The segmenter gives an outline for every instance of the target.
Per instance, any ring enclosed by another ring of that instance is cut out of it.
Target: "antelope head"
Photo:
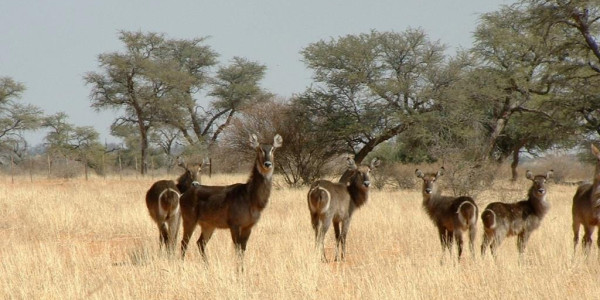
[[[250,134],[250,143],[257,153],[256,168],[263,176],[268,177],[272,176],[274,165],[274,149],[281,147],[283,141],[282,137],[278,134],[275,135],[272,145],[261,145],[258,141],[258,137],[254,134]]]
[[[531,191],[536,198],[543,198],[546,194],[547,191],[545,186],[548,179],[550,179],[553,173],[553,170],[548,171],[545,175],[538,175],[534,176],[532,172],[528,169],[526,172],[526,178],[532,181],[532,186]]]
[[[349,186],[353,184],[353,183],[357,186],[367,188],[370,186],[370,171],[378,166],[379,166],[380,161],[376,158],[373,159],[370,165],[363,165],[357,166],[352,158],[348,157],[348,171],[352,172],[350,176],[350,180],[346,184]]]
[[[435,183],[439,177],[443,175],[445,170],[442,166],[439,171],[436,173],[423,173],[420,169],[416,169],[415,173],[417,177],[422,179],[423,181],[423,187],[422,192],[426,195],[430,195],[435,193],[437,189]]]
[[[187,183],[192,186],[196,186],[200,184],[199,181],[200,175],[203,165],[204,164],[197,163],[187,164],[182,158],[178,156],[177,159],[177,165],[185,170],[184,174],[179,178],[183,180]]]

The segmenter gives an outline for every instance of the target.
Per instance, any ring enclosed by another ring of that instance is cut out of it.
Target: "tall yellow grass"
[[[482,232],[477,234],[476,257],[467,256],[460,262],[442,254],[435,228],[422,209],[420,192],[416,190],[373,190],[368,203],[354,214],[348,238],[348,260],[342,263],[321,263],[314,250],[314,240],[306,202],[306,189],[275,188],[269,203],[249,240],[244,274],[237,274],[235,257],[229,231],[217,231],[208,245],[209,264],[206,268],[193,244],[185,261],[159,252],[157,228],[148,215],[144,200],[145,193],[155,178],[103,178],[60,180],[33,179],[22,177],[11,184],[10,178],[2,178],[0,185],[0,299],[190,299],[319,299],[324,298],[347,299],[359,298],[366,299],[512,299],[523,298],[546,299],[597,299],[599,295],[600,264],[596,248],[587,259],[578,254],[573,257],[570,206],[575,187],[551,185],[548,198],[553,206],[539,229],[532,235],[523,262],[518,259],[515,238],[510,238],[500,247],[498,260],[478,255]],[[490,201],[515,201],[523,198],[529,183],[524,180],[514,185],[498,183],[493,190],[480,194],[476,200],[481,210]],[[225,184],[245,181],[246,175],[203,178],[204,184]],[[325,242],[328,258],[333,256],[333,232],[329,232]],[[198,239],[198,228],[192,239]]]

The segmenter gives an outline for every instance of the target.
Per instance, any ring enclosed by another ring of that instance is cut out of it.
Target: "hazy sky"
[[[0,0],[0,76],[7,76],[25,84],[27,89],[20,101],[40,106],[48,115],[64,110],[69,116],[69,121],[78,126],[94,126],[101,134],[102,141],[118,141],[109,135],[109,127],[114,118],[114,112],[97,113],[91,109],[89,97],[90,87],[85,85],[82,78],[87,71],[98,71],[97,54],[123,50],[117,35],[119,30],[163,33],[172,38],[211,37],[205,42],[220,54],[220,64],[228,64],[233,56],[240,56],[267,65],[267,70],[262,85],[271,92],[286,97],[303,91],[311,82],[311,73],[306,69],[299,52],[310,43],[346,35],[368,32],[372,29],[401,32],[409,28],[423,28],[431,40],[438,40],[447,45],[451,55],[458,47],[469,48],[472,42],[472,35],[481,13],[497,10],[501,5],[515,2],[504,0],[427,0],[416,1],[396,0],[352,0],[348,1],[312,0],[287,1],[283,0],[191,0],[187,1],[125,0],[60,0],[54,1],[32,0]],[[28,135],[29,143],[39,144],[44,133]]]

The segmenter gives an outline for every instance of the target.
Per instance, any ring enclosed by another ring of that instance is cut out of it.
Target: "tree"
[[[469,96],[471,103],[485,112],[483,123],[488,133],[488,138],[481,154],[483,158],[492,158],[501,159],[502,152],[498,153],[498,139],[507,134],[505,130],[508,123],[516,114],[534,114],[538,118],[552,118],[543,102],[543,97],[547,97],[552,89],[553,77],[551,66],[554,62],[550,54],[553,50],[554,44],[532,26],[525,11],[517,7],[511,7],[505,6],[498,11],[482,15],[480,24],[475,32],[475,44],[472,50],[476,57],[481,60],[482,66],[474,71],[465,87],[470,87]]]
[[[99,134],[92,126],[76,126],[68,122],[68,117],[65,112],[60,112],[53,115],[46,117],[41,126],[51,129],[44,138],[47,153],[52,156],[58,156],[77,161],[83,163],[86,167],[90,167],[99,171],[105,171],[100,169],[101,156],[105,150],[99,140]]]
[[[146,174],[148,143],[148,131],[158,120],[160,109],[159,101],[165,101],[165,96],[169,87],[161,79],[161,74],[155,74],[158,69],[154,61],[160,61],[161,50],[165,40],[162,35],[154,33],[145,34],[121,31],[119,38],[125,45],[127,51],[123,53],[115,52],[102,54],[98,57],[103,73],[89,72],[85,77],[86,82],[92,86],[91,99],[93,108],[98,110],[110,109],[124,113],[114,121],[113,125],[135,124],[139,132],[141,157],[142,164],[141,174]]]
[[[155,137],[168,139],[157,143],[162,146],[172,143],[171,136],[158,134],[166,128],[174,128],[180,131],[183,140],[197,148],[199,143],[214,143],[225,126],[229,124],[234,114],[248,105],[254,104],[271,96],[257,85],[264,76],[265,66],[236,56],[231,66],[220,68],[214,78],[210,76],[210,68],[216,64],[217,54],[209,47],[203,44],[206,39],[202,38],[188,40],[168,39],[163,35],[154,33],[128,32],[122,31],[119,37],[126,47],[126,53],[113,52],[99,55],[99,60],[103,73],[89,72],[85,78],[87,83],[92,85],[92,107],[99,109],[112,109],[124,113],[114,121],[113,125],[118,126],[134,124],[139,132],[142,167],[142,175],[146,172],[150,138],[154,131]],[[199,104],[197,98],[204,92],[215,99],[206,108]]]
[[[197,38],[190,40],[183,40],[171,39],[166,41],[164,47],[166,49],[164,59],[167,63],[160,65],[157,71],[161,73],[172,89],[165,95],[169,98],[168,105],[162,108],[161,115],[161,122],[166,126],[177,128],[188,143],[192,145],[205,141],[205,136],[210,133],[210,126],[206,126],[206,114],[210,113],[200,105],[195,97],[211,82],[210,69],[217,64],[218,54],[208,46],[203,44],[206,38]]]
[[[456,79],[453,73],[448,71],[444,54],[445,47],[437,42],[431,42],[422,30],[410,29],[402,33],[373,31],[367,34],[349,35],[328,41],[320,41],[307,46],[302,52],[305,62],[314,72],[314,85],[296,99],[297,105],[305,108],[306,122],[314,124],[316,132],[328,143],[344,142],[345,147],[338,152],[350,152],[355,154],[355,159],[358,164],[379,144],[404,132],[419,121],[423,115],[436,109],[436,100],[441,92]]]
[[[217,99],[210,104],[216,113],[213,113],[207,123],[205,131],[211,127],[215,120],[223,115],[227,115],[224,122],[217,127],[212,136],[211,140],[211,144],[215,142],[218,136],[230,122],[235,113],[250,106],[258,105],[266,100],[274,96],[260,88],[259,83],[264,77],[266,67],[256,62],[252,62],[240,57],[235,57],[233,63],[228,67],[220,68],[213,83],[213,88],[210,95]]]
[[[9,77],[0,77],[0,153],[6,156],[14,154],[18,156],[22,155],[25,151],[26,146],[26,142],[22,135],[23,131],[31,130],[35,130],[39,128],[43,114],[40,108],[30,105],[26,105],[16,102],[22,95],[25,90],[25,86],[21,83],[15,81]]]
[[[170,115],[164,122],[179,129],[188,144],[193,145],[199,142],[205,142],[210,145],[214,144],[225,127],[229,125],[235,114],[252,105],[256,105],[273,96],[261,88],[258,83],[264,78],[266,67],[258,63],[235,56],[231,65],[220,67],[213,78],[207,79],[209,86],[208,96],[213,98],[206,107],[201,106],[192,96],[187,86],[183,90],[177,89],[172,91],[174,98],[179,98],[179,101],[173,101],[176,105],[171,108]]]
[[[556,80],[559,87],[554,95],[553,103],[556,108],[569,113],[573,117],[582,122],[584,129],[600,134],[600,72],[600,47],[597,40],[600,35],[600,5],[597,1],[579,0],[572,1],[524,0],[519,2],[528,12],[532,23],[545,35],[554,40],[557,45],[552,52],[556,62],[553,66],[554,71],[560,75]]]
[[[278,169],[283,175],[287,184],[291,186],[307,185],[323,175],[326,164],[330,162],[337,150],[337,146],[324,142],[318,132],[310,129],[311,124],[303,122],[302,114],[304,109],[286,101],[269,100],[261,105],[249,107],[232,119],[231,124],[223,132],[223,136],[219,144],[227,157],[245,155],[250,159],[254,151],[247,146],[248,137],[250,133],[256,133],[267,141],[278,133],[285,141],[283,146],[277,150],[275,162]]]

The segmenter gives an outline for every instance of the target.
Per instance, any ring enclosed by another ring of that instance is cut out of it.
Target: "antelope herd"
[[[181,258],[185,257],[189,241],[197,225],[202,228],[197,244],[203,260],[207,262],[205,250],[207,244],[216,229],[229,229],[242,270],[244,253],[252,230],[269,201],[273,178],[275,149],[282,146],[283,141],[280,135],[276,134],[271,144],[260,144],[256,135],[250,134],[250,145],[255,151],[255,160],[247,182],[223,186],[207,186],[200,183],[201,164],[187,164],[178,158],[178,164],[185,171],[176,181],[161,180],[154,183],[146,193],[146,202],[149,214],[158,227],[160,248],[164,246],[169,254],[174,251],[181,220],[183,220],[183,238],[181,244]],[[311,184],[306,198],[315,239],[315,248],[323,261],[327,261],[324,249],[324,238],[332,223],[335,235],[335,261],[346,260],[346,241],[351,219],[355,211],[369,200],[370,173],[381,162],[374,158],[369,165],[357,165],[352,158],[347,157],[348,167],[337,183],[320,179]],[[488,204],[481,214],[483,233],[481,256],[485,256],[488,246],[495,259],[499,247],[506,237],[516,236],[519,255],[523,254],[530,236],[541,224],[550,207],[547,198],[547,183],[553,174],[553,170],[537,176],[527,169],[526,178],[532,182],[525,199],[514,203],[494,202]],[[443,167],[438,171],[425,173],[417,168],[415,175],[422,180],[423,209],[437,228],[443,254],[447,249],[451,254],[454,241],[456,242],[459,261],[463,251],[463,234],[468,232],[470,253],[475,256],[474,246],[479,209],[473,198],[466,196],[442,196],[438,181],[445,171]],[[600,150],[591,144],[591,150],[597,160],[593,182],[580,185],[573,198],[572,213],[575,250],[578,244],[580,225],[584,227],[583,253],[589,253],[595,228],[600,226]],[[600,232],[597,244],[600,249]]]

